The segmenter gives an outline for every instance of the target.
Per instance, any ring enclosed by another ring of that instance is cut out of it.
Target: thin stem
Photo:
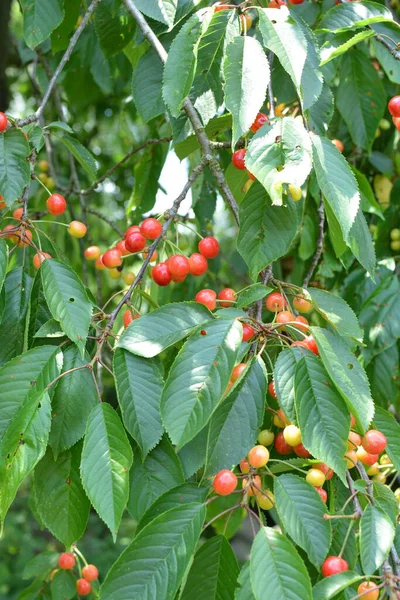
[[[72,373],[72,372],[86,368],[90,368],[90,364],[89,363],[87,364],[72,368],[62,373],[54,379],[46,386],[46,390],[47,390],[51,387],[60,379],[67,375]]]
[[[354,483],[350,473],[348,469],[346,472],[346,476],[349,487],[351,494],[353,497],[353,503],[355,511],[356,514],[360,517],[362,516],[363,512],[361,505],[357,496],[357,493],[354,487]]]
[[[239,503],[223,511],[214,517],[204,525],[203,530],[204,531],[215,521],[223,515],[235,510],[238,508],[242,508],[246,506],[245,505],[241,503]]]
[[[353,527],[354,523],[354,521],[351,521],[349,524],[341,549],[338,556],[341,558],[345,549],[346,545]]]
[[[303,282],[303,288],[307,288],[310,280],[319,261],[322,254],[323,249],[324,229],[325,219],[324,204],[323,199],[321,194],[320,201],[320,205],[318,209],[319,219],[318,232],[317,247],[313,259],[306,276]]]

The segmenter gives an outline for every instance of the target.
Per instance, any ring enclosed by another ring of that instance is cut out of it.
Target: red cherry
[[[127,237],[125,239],[125,244],[126,248],[129,252],[136,253],[142,251],[146,246],[146,239],[141,233],[132,233]]]
[[[334,473],[333,470],[324,463],[317,463],[313,465],[313,468],[321,471],[324,473],[326,481],[331,479],[332,478]]]
[[[297,346],[302,347],[308,349],[309,349],[307,344],[303,341],[297,340],[292,343],[292,346]]]
[[[218,12],[224,10],[229,10],[229,6],[225,4],[218,3],[214,5],[214,12]]]
[[[307,449],[306,449],[302,443],[299,444],[293,447],[293,449],[296,455],[302,458],[307,458],[311,457],[311,455]]]
[[[388,109],[391,115],[396,118],[400,117],[400,95],[399,95],[392,97],[388,104]]]
[[[396,129],[400,131],[400,117],[392,117],[392,120],[396,128]]]
[[[5,202],[4,203],[4,198],[0,193],[0,210],[5,208],[7,206]]]
[[[128,309],[124,312],[123,317],[123,324],[126,329],[133,320],[133,317],[131,311]]]
[[[366,433],[361,442],[364,449],[370,454],[379,454],[386,448],[387,442],[386,436],[381,432],[377,430],[370,430],[366,432]]]
[[[291,322],[293,322],[295,319],[294,315],[289,311],[285,310],[278,313],[276,319],[277,323],[281,324],[285,324]]]
[[[225,301],[218,304],[222,307],[231,307],[232,305],[236,300],[236,294],[234,290],[230,288],[225,288],[219,292],[218,297],[219,300],[223,300]]]
[[[276,450],[279,454],[286,455],[290,454],[291,453],[293,449],[285,440],[283,435],[283,431],[279,431],[274,440],[274,446]]]
[[[46,204],[48,211],[53,215],[60,215],[64,213],[66,209],[67,204],[65,199],[62,195],[55,193],[57,194],[53,194],[47,199]]]
[[[41,252],[43,253],[38,253],[34,255],[33,262],[34,267],[37,269],[39,269],[44,260],[48,258],[51,258],[51,255],[47,253]]]
[[[162,225],[157,219],[153,218],[146,218],[142,223],[140,227],[140,231],[143,236],[148,239],[153,240],[159,237],[162,232]]]
[[[84,579],[89,582],[96,580],[98,578],[99,572],[96,566],[91,564],[87,564],[89,565],[85,565],[82,569],[82,574]]]
[[[152,270],[152,277],[156,284],[160,286],[167,286],[171,281],[171,274],[167,264],[165,262],[161,262],[154,266]]]
[[[242,374],[248,365],[245,363],[240,363],[234,367],[230,378],[232,382],[236,382]]]
[[[208,309],[212,311],[216,308],[216,296],[217,298],[216,292],[210,289],[203,289],[196,294],[195,301],[205,305]]]
[[[323,576],[326,577],[348,570],[348,564],[345,560],[338,556],[330,556],[325,559],[322,565],[321,570]]]
[[[122,264],[121,255],[120,251],[114,248],[114,249],[107,250],[102,256],[102,262],[105,267],[110,269],[113,268],[120,266]]]
[[[312,351],[314,354],[319,355],[319,352],[318,347],[312,335],[310,335],[304,339],[304,343],[307,345],[308,349]]]
[[[69,570],[73,568],[75,564],[75,556],[71,553],[63,553],[59,556],[58,560],[58,564],[61,569],[65,570]]]
[[[216,475],[214,479],[213,486],[214,491],[219,495],[225,496],[230,494],[236,489],[237,483],[237,477],[232,471],[228,470],[220,470]]]
[[[13,212],[13,218],[17,220],[21,220],[21,219],[23,212],[23,207],[16,209]]]
[[[337,139],[333,139],[332,142],[340,152],[343,152],[344,148],[344,147],[343,143],[339,140]]]
[[[290,3],[295,4],[301,4],[305,1],[303,0],[289,0]]]
[[[266,307],[269,311],[274,312],[278,312],[283,310],[286,305],[286,302],[282,294],[278,293],[271,293],[266,299]]]
[[[90,593],[92,588],[90,582],[85,579],[81,578],[76,581],[76,587],[78,595],[84,596],[89,594]]]
[[[240,170],[244,170],[246,169],[245,162],[245,157],[247,150],[245,149],[239,149],[232,154],[232,163],[236,168]]]
[[[208,269],[208,263],[206,257],[201,254],[197,253],[193,253],[189,258],[190,273],[195,276],[200,276],[204,274]]]
[[[361,446],[357,449],[356,453],[358,460],[365,465],[371,466],[378,462],[379,458],[379,454],[371,454],[366,451],[363,446]]]
[[[328,502],[327,501],[327,493],[323,488],[319,487],[318,487],[313,488],[317,491],[321,498],[324,503]]]
[[[151,262],[155,262],[158,258],[158,254],[157,250],[154,250],[151,256],[150,261]],[[148,252],[143,252],[142,255],[143,259],[146,259],[148,255]]]
[[[276,399],[277,399],[276,391],[275,390],[274,382],[272,379],[268,385],[268,391],[271,396]]]
[[[295,317],[294,321],[293,326],[300,330],[300,331],[307,332],[309,328],[309,324],[307,319],[300,315],[296,317]]]
[[[0,132],[1,132],[5,131],[8,125],[8,120],[6,115],[2,112],[0,112]]]
[[[258,113],[255,120],[251,126],[250,129],[253,133],[256,133],[265,123],[269,121],[268,117],[266,114],[262,113]],[[303,1],[305,0],[300,0]]]
[[[242,340],[243,342],[247,342],[251,339],[252,339],[255,334],[255,329],[247,323],[242,323],[243,329],[243,333]]]
[[[87,248],[86,248],[84,252],[85,258],[90,261],[95,260],[99,258],[101,254],[101,249],[97,246],[91,246]]]
[[[190,271],[190,263],[188,258],[182,255],[177,254],[172,256],[168,260],[168,267],[171,273],[172,278],[174,281],[178,280],[184,280]]]
[[[103,260],[103,255],[101,255],[95,259],[95,268],[98,270],[103,270],[107,268],[104,264],[102,258]]]
[[[206,258],[214,258],[218,255],[220,250],[220,246],[217,240],[214,237],[210,236],[204,238],[199,242],[198,247],[200,253]]]
[[[81,238],[85,236],[87,231],[87,228],[85,224],[81,222],[77,221],[72,221],[69,225],[69,226],[67,230],[70,235],[75,238]]]
[[[121,240],[116,244],[115,248],[119,250],[120,251],[122,256],[126,256],[130,254],[130,251],[126,248],[126,244],[125,240]]]
[[[248,488],[247,493],[248,496],[253,496],[260,492],[257,491],[262,488],[261,478],[257,475],[252,477],[251,482],[252,480],[252,485]],[[248,478],[243,478],[242,481],[242,489],[246,488],[249,482]]]
[[[141,233],[140,228],[139,226],[135,225],[134,226],[130,226],[126,231],[124,235],[125,240],[129,235],[130,235],[134,233]]]

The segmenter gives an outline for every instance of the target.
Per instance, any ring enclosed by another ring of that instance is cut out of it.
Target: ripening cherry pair
[[[77,580],[76,585],[77,593],[82,596],[88,595],[91,591],[92,587],[90,583],[98,578],[99,574],[98,570],[96,566],[91,564],[86,564],[82,569],[82,577]],[[76,562],[75,555],[71,553],[62,553],[58,559],[58,566],[63,570],[70,570],[74,568]]]
[[[399,95],[392,97],[388,104],[388,109],[391,115],[392,115],[392,119],[395,126],[399,131],[400,129],[400,95]]]

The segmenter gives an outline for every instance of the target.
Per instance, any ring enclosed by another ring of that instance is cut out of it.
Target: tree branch
[[[237,224],[239,224],[239,209],[235,199],[227,183],[223,172],[213,152],[212,146],[204,129],[198,114],[193,104],[187,96],[183,102],[182,106],[193,128],[201,149],[202,154],[215,178],[221,194],[232,210]],[[137,8],[132,0],[124,0],[127,9],[136,21],[144,36],[154,48],[162,62],[166,62],[168,55],[165,49],[155,34],[149,26],[142,14]]]
[[[271,119],[275,117],[275,102],[273,89],[272,82],[272,69],[274,57],[274,53],[272,52],[271,51],[268,55],[268,59],[270,67],[271,73],[270,82],[269,80],[268,87],[268,94],[270,106],[269,114],[269,118]]]
[[[387,48],[392,56],[397,60],[400,60],[400,51],[395,43],[391,44],[383,35],[379,34],[375,35],[375,40],[379,42]]]
[[[319,230],[317,244],[317,248],[315,253],[313,259],[303,283],[304,288],[308,287],[309,282],[319,261],[322,254],[323,248],[324,231],[325,217],[324,206],[322,194],[320,200],[320,205],[318,209],[319,220],[319,224],[318,226]]]

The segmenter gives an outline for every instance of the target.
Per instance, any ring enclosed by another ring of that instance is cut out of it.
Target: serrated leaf
[[[160,368],[160,364],[153,359],[147,359],[133,355],[125,350],[118,348],[115,353],[113,362],[117,393],[123,421],[127,430],[139,446],[143,457],[157,444],[161,437],[163,429],[159,410],[163,385],[163,380]]]
[[[39,152],[43,146],[45,142],[44,140],[44,136],[42,128],[38,126],[35,126],[29,133],[29,141],[36,151],[37,152]]]
[[[397,378],[399,361],[399,352],[396,344],[384,351],[379,353],[367,366],[367,372],[371,387],[372,395],[376,403],[384,408],[387,407],[388,403],[392,403],[397,394]]]
[[[51,596],[52,600],[70,600],[76,596],[76,579],[71,571],[64,571],[59,568],[54,575],[51,582],[50,586],[51,590]]]
[[[205,508],[203,504],[191,503],[170,510],[160,515],[143,529],[134,539],[130,546],[125,550],[110,570],[100,590],[100,600],[121,600],[126,597],[132,600],[142,600],[147,597],[159,600],[172,600],[175,596],[196,547],[205,517]]]
[[[384,114],[386,106],[386,93],[380,78],[369,58],[360,51],[353,50],[352,52],[346,53],[341,62],[340,75],[340,81],[336,98],[337,107],[347,126],[354,144],[369,151],[374,141],[377,128]],[[351,97],[352,101],[347,100]]]
[[[133,459],[132,451],[122,424],[117,414],[109,404],[99,403],[90,414],[88,419],[82,453],[81,466],[81,475],[84,488],[93,506],[99,515],[109,528],[115,541],[120,522],[128,499],[129,491],[129,472]]]
[[[172,28],[178,4],[177,0],[136,0],[137,8],[142,12],[149,17],[167,25]]]
[[[159,185],[158,181],[165,163],[168,151],[168,146],[163,144],[149,145],[135,165],[134,170],[134,174],[135,182],[129,203],[126,210],[126,215],[135,210],[140,214],[152,210],[156,201],[156,197],[159,190]]]
[[[0,237],[0,291],[2,289],[6,275],[7,271],[8,263],[8,247],[4,239]]]
[[[295,375],[297,364],[305,353],[299,348],[285,348],[279,355],[274,367],[274,387],[280,405],[284,413],[291,423],[297,424],[297,418],[295,402]]]
[[[196,13],[190,17],[188,21],[183,25],[171,44],[164,70],[163,87],[163,97],[166,104],[174,117],[178,117],[183,101],[190,91],[193,81],[196,68],[198,46],[202,29],[202,21],[199,14]]]
[[[378,42],[376,38],[372,38],[372,50],[382,68],[390,81],[396,84],[400,84],[400,73],[398,67],[398,60],[391,53],[382,43]],[[376,34],[385,35],[389,36],[393,45],[393,49],[395,49],[400,40],[400,36],[397,21],[392,22],[376,23],[371,25],[371,29],[373,29]]]
[[[140,115],[145,123],[165,112],[165,107],[161,92],[163,69],[162,64],[158,56],[154,50],[151,49],[143,55],[138,62],[133,72],[132,84],[133,98]]]
[[[309,119],[309,124],[310,130],[322,136],[327,132],[334,113],[334,105],[333,94],[328,84],[325,82],[322,88],[321,94],[315,103],[308,109]]]
[[[57,137],[74,157],[87,173],[89,175],[90,179],[94,181],[96,179],[97,163],[92,154],[77,140],[73,137],[69,135],[65,134],[61,135],[53,132],[54,137]]]
[[[75,447],[70,451],[65,452],[55,460],[50,448],[36,467],[34,475],[34,483],[33,492],[36,498],[36,505],[41,519],[54,536],[62,542],[67,549],[75,542],[81,538],[85,530],[89,514],[90,503],[83,489],[80,479],[79,467],[80,455],[79,448]]]
[[[351,308],[341,297],[326,291],[310,287],[309,292],[314,303],[314,308],[342,335],[348,336],[358,341],[362,342],[363,336],[363,332],[359,324],[356,316]]]
[[[196,553],[181,595],[181,600],[224,600],[228,598],[232,598],[235,590],[237,577],[239,573],[239,567],[234,553],[229,543],[223,535],[213,537],[203,544]]]
[[[133,321],[121,337],[118,346],[127,350],[134,354],[148,358],[154,357],[165,349],[189,335],[197,327],[211,320],[212,315],[205,306],[195,302],[182,302],[169,304],[143,316],[139,319]]]
[[[178,354],[170,370],[163,392],[161,402],[161,414],[164,425],[173,443],[178,446],[182,446],[193,438],[207,423],[223,395],[228,384],[242,338],[242,325],[235,319],[220,319],[204,325],[203,330],[194,332],[184,345]]]
[[[298,363],[296,370],[294,387],[299,426],[302,434],[302,443],[312,455],[325,463],[335,471],[345,483],[346,462],[343,457],[347,449],[347,439],[349,434],[350,424],[349,412],[344,401],[335,389],[333,384],[318,358],[311,353],[306,353]]]
[[[21,0],[21,11],[23,16],[24,34],[25,41],[30,48],[33,49],[48,38],[52,32],[62,21],[64,14],[64,5],[63,0]]]
[[[79,18],[80,6],[80,0],[68,0],[64,5],[65,14],[62,23],[51,33],[51,47],[53,54],[67,48],[71,34]]]
[[[71,447],[83,437],[86,427],[86,423],[89,415],[98,402],[97,392],[89,369],[81,368],[62,377],[57,384],[52,401],[52,424],[49,441],[56,459],[60,452]],[[76,346],[70,346],[64,352],[63,372],[83,366],[90,362],[88,355],[82,359]]]
[[[24,189],[28,184],[30,180],[30,168],[27,159],[30,153],[29,145],[22,130],[12,129],[0,134],[0,192],[8,207],[21,196]]]
[[[57,565],[59,554],[58,552],[49,551],[45,551],[38,554],[31,559],[24,567],[22,577],[24,579],[30,579],[34,577],[40,577],[45,578]]]
[[[266,597],[277,598],[281,600],[312,600],[311,582],[305,565],[294,547],[289,540],[275,529],[263,527],[255,537],[251,551],[250,562],[250,573],[252,589],[256,600],[265,600]]]
[[[329,600],[353,584],[360,582],[364,577],[353,571],[346,571],[328,577],[318,582],[313,588],[312,600]]]
[[[261,45],[256,38],[245,36],[238,36],[227,45],[224,66],[225,90],[225,105],[232,115],[233,122],[232,143],[232,149],[240,137],[248,132],[264,102],[270,77],[269,63]]]
[[[67,123],[59,121],[54,121],[46,125],[44,129],[54,129],[58,130],[59,129],[68,133],[73,134],[75,134],[73,130]]]
[[[331,542],[331,523],[323,518],[326,511],[326,507],[316,490],[303,479],[291,474],[285,474],[274,479],[274,490],[277,510],[285,530],[290,536],[307,554],[310,561],[319,569],[329,550]],[[307,510],[303,510],[306,505]]]
[[[386,513],[374,506],[368,505],[363,514],[360,521],[360,555],[363,572],[367,575],[372,575],[382,564],[387,557],[394,540],[395,532],[395,528]]]
[[[242,290],[237,296],[236,301],[236,307],[240,309],[248,306],[259,300],[263,299],[266,296],[272,291],[271,288],[259,283],[255,283]]]
[[[65,333],[63,332],[59,323],[55,319],[51,318],[43,325],[39,329],[34,335],[35,338],[54,338],[65,337]]]
[[[355,34],[348,32],[341,33],[335,36],[331,39],[325,42],[321,48],[321,66],[336,58],[346,52],[353,46],[373,36],[374,36],[374,31],[366,29]]]
[[[129,496],[128,509],[130,513],[135,520],[139,521],[152,504],[163,494],[176,486],[184,483],[184,477],[180,461],[167,437],[163,437],[160,443],[148,454],[146,458],[142,461],[138,450],[130,475],[130,492]]]
[[[250,563],[248,560],[242,567],[238,577],[238,581],[239,587],[235,591],[234,600],[255,600],[255,598],[251,588],[250,571]]]
[[[259,361],[255,360],[249,366],[241,381],[218,407],[212,416],[209,427],[206,464],[204,473],[204,477],[210,476],[222,469],[230,469],[242,459],[252,447],[257,437],[258,429],[262,424],[265,408],[265,401],[267,386],[267,378],[264,365]]]
[[[373,495],[376,506],[386,513],[391,520],[395,527],[397,522],[398,508],[398,502],[395,495],[389,487],[379,482],[374,481],[372,482],[373,488]]]
[[[359,208],[354,222],[350,230],[348,244],[353,254],[365,269],[373,276],[375,272],[376,257],[371,235],[365,218],[360,208]]]
[[[272,200],[273,205],[282,205],[283,199],[282,183],[291,184],[299,187],[305,182],[312,168],[312,148],[310,138],[303,124],[291,117],[276,118],[273,125],[265,124],[250,141],[246,155],[246,166],[249,170],[264,186]]]
[[[44,294],[49,308],[54,319],[60,323],[63,330],[66,334],[78,347],[83,358],[92,312],[92,303],[88,300],[84,286],[76,274],[69,266],[54,259],[48,259],[43,262],[40,270],[42,278],[43,288]]]
[[[190,477],[200,469],[204,465],[206,458],[206,454],[209,423],[187,444],[186,444],[179,450],[178,454],[186,478]]]
[[[375,198],[371,185],[368,180],[366,176],[358,170],[351,164],[351,168],[356,178],[360,193],[361,201],[360,207],[363,212],[367,212],[378,215],[380,218],[384,219],[383,213],[381,207]]]
[[[335,6],[328,11],[318,25],[318,31],[325,31],[331,33],[336,33],[378,22],[385,21],[393,21],[392,13],[384,6],[380,4],[365,0],[360,4],[348,4],[346,3]]]
[[[36,274],[35,278],[31,287],[29,301],[29,309],[25,333],[27,336],[28,347],[31,347],[34,343],[34,336],[36,332],[52,318],[51,314],[49,310],[44,296],[40,270]]]
[[[271,201],[261,184],[255,180],[240,207],[240,229],[237,244],[239,252],[249,266],[251,279],[256,280],[260,271],[272,262],[283,256],[288,251],[297,231],[297,213],[293,202],[289,199],[286,206],[273,206]]]
[[[95,29],[99,42],[101,48],[107,57],[113,56],[121,52],[130,41],[132,39],[135,29],[132,21],[123,5],[120,6],[118,11],[114,15],[104,3],[100,3],[96,8],[94,24],[95,24]]]
[[[7,274],[4,284],[4,294],[5,302],[3,319],[1,323],[0,334],[0,365],[4,364],[19,354],[23,352],[24,348],[26,319],[28,310],[30,294],[33,280],[29,275],[25,273],[23,267],[16,267]]]
[[[387,439],[387,446],[385,451],[389,456],[396,470],[400,470],[400,426],[392,414],[380,407],[376,406],[375,409],[375,414],[373,420],[374,427],[385,435]]]
[[[323,363],[326,369],[338,391],[345,401],[349,410],[354,416],[358,426],[363,432],[367,430],[374,414],[374,404],[370,394],[369,384],[364,370],[360,364],[339,336],[325,329],[317,327],[311,327],[312,333],[317,343],[320,355]]]
[[[325,198],[325,201],[329,204],[337,219],[342,231],[344,240],[348,241],[351,227],[356,217],[360,201],[360,196],[355,178],[346,160],[337,149],[329,140],[316,136],[312,136],[313,154],[314,167],[318,184]]]

